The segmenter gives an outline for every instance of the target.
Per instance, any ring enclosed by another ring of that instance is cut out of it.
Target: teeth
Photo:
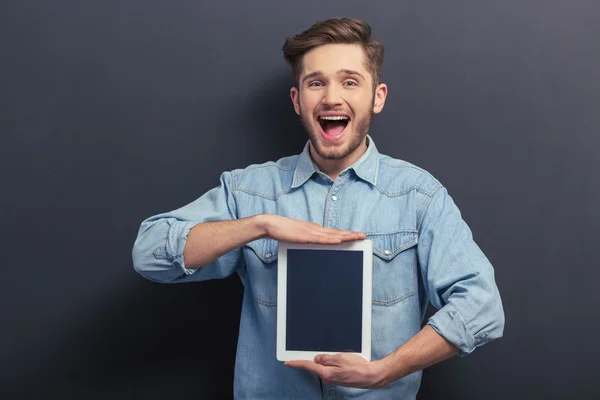
[[[345,116],[320,116],[319,118],[323,120],[346,120],[349,118]]]

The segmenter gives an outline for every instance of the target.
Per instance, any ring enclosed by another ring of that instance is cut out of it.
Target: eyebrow
[[[361,77],[364,80],[366,80],[364,76],[360,73],[359,72],[347,69],[341,69],[337,71],[338,76],[342,74],[347,75],[353,75]],[[316,71],[306,75],[302,80],[303,84],[306,80],[316,77],[321,76],[323,75],[322,71]]]

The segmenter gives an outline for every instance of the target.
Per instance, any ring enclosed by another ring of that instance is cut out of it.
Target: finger
[[[318,235],[314,235],[310,241],[310,242],[314,243],[323,244],[338,244],[342,242],[343,241],[338,238],[329,236]]]
[[[330,234],[324,233],[318,233],[314,235],[325,240],[334,241],[341,241],[342,239],[343,238],[339,235]]]
[[[284,365],[287,366],[294,368],[302,368],[306,369],[310,367],[311,362],[310,361],[302,360],[295,360],[291,361],[286,361],[285,360]]]
[[[360,232],[350,230],[334,229],[332,229],[333,233],[344,235],[348,235],[363,234]]]
[[[289,361],[284,362],[284,365],[289,367],[296,368],[300,368],[314,373],[322,377],[325,372],[325,367],[316,363],[312,361],[306,360],[295,360]]]
[[[338,228],[322,226],[317,224],[312,226],[310,228],[316,232],[328,234],[335,234],[339,233],[350,232],[351,231],[339,229]]]
[[[315,243],[330,244],[338,244],[346,242],[351,242],[363,239],[359,237],[347,236],[345,237],[322,237],[316,240],[315,239]]]
[[[363,240],[365,239],[365,236],[355,235],[351,236],[346,236],[342,238],[341,239],[342,242],[347,242]]]
[[[339,244],[343,242],[344,241],[338,238],[325,237],[319,239],[319,243],[325,244],[329,244],[331,245],[335,244]]]
[[[363,240],[365,239],[365,236],[363,236],[356,234],[352,234],[354,235],[347,235],[340,237],[340,240],[343,242],[347,242]]]
[[[318,233],[321,234],[329,236],[338,237],[342,239],[350,238],[354,239],[359,238],[365,238],[366,234],[358,232],[333,229],[329,229],[328,231],[323,231]]]
[[[340,362],[341,360],[339,355],[333,355],[321,354],[316,356],[315,355],[314,361],[317,365],[318,364],[325,366],[340,366]]]
[[[348,231],[339,231],[331,234],[331,235],[341,237],[353,237],[358,235],[357,233]]]
[[[321,243],[332,244],[350,241],[354,241],[364,239],[366,238],[366,234],[358,232],[349,231],[345,231],[332,228],[322,228],[311,232],[312,237],[309,241],[317,243]]]
[[[356,237],[354,236],[366,237],[366,234],[361,232],[351,231],[340,231],[340,234],[343,236],[349,236]]]

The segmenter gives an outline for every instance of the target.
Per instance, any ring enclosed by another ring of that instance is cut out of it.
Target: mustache
[[[353,113],[349,110],[337,107],[322,106],[318,106],[314,111],[314,113],[315,117],[318,113],[323,112],[334,112],[343,113],[348,115],[353,116]]]

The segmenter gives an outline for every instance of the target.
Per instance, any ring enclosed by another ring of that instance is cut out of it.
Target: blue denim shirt
[[[263,399],[347,399],[415,399],[420,383],[421,372],[413,373],[381,389],[371,390],[322,385],[318,377],[309,372],[284,366],[276,357],[277,258],[278,242],[269,238],[255,240],[199,269],[186,269],[183,251],[188,233],[193,226],[201,222],[229,220],[260,214],[274,214],[318,223],[324,226],[367,233],[367,238],[373,241],[372,360],[384,358],[421,330],[428,300],[439,310],[426,322],[466,355],[477,347],[502,336],[504,324],[503,308],[494,277],[493,267],[473,240],[471,232],[445,188],[427,172],[411,164],[379,153],[370,136],[369,148],[356,163],[339,174],[334,182],[319,170],[310,158],[308,143],[301,154],[262,164],[222,173],[220,186],[209,191],[192,203],[176,210],[151,217],[142,222],[133,250],[134,268],[147,279],[158,282],[173,283],[220,279],[237,272],[243,282],[244,290],[234,377],[234,398]]]

